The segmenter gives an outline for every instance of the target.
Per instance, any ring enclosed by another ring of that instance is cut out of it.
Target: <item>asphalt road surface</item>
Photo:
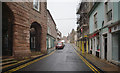
[[[27,66],[23,68],[18,70],[18,71],[22,72],[20,71],[27,71],[31,72],[30,71],[34,72],[34,73],[38,71],[38,72],[43,71],[72,71],[76,72],[74,71],[79,71],[79,73],[83,71],[86,72],[84,71],[89,72],[87,71],[91,72],[90,71],[92,72],[92,69],[88,66],[86,65],[84,61],[79,57],[81,56],[78,56],[73,48],[74,47],[70,44],[66,44],[64,48],[62,49],[57,50],[51,55],[38,61]]]

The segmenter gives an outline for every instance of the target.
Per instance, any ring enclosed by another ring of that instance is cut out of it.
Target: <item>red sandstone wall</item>
[[[14,2],[10,2],[12,3],[6,3],[11,10],[13,11],[14,19],[15,19],[14,21],[13,32],[14,30],[13,37],[13,56],[30,56],[31,51],[30,50],[30,40],[29,42],[30,34],[30,27],[33,22],[36,22],[40,24],[42,28],[41,38],[40,42],[41,40],[41,52],[45,53],[47,51],[46,48],[46,42],[47,26],[47,16],[46,18],[47,12],[47,7],[46,9],[47,5],[46,7],[47,4],[44,2],[40,3],[40,12],[37,11],[33,9],[33,3],[31,2],[27,3],[29,2],[16,2],[18,3]]]

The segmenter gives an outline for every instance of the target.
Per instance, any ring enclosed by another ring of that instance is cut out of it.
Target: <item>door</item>
[[[12,50],[13,46],[13,31],[14,17],[13,12],[11,10],[6,4],[7,3],[2,3],[2,14],[3,12],[2,17],[2,55],[5,56],[12,56],[12,54],[13,48]]]
[[[105,55],[105,59],[107,59],[107,35],[104,36],[104,40],[105,44],[104,42],[104,47],[105,53],[104,51]]]

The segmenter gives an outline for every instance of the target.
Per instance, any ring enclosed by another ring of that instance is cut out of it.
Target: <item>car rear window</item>
[[[62,45],[62,43],[58,43],[57,45]]]

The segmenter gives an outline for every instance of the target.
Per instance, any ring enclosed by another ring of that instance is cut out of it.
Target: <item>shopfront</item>
[[[89,36],[90,42],[90,47],[89,45],[90,50],[89,50],[91,54],[96,55],[94,56],[100,57],[100,41],[99,32],[97,32]]]
[[[118,25],[116,25],[110,28],[109,27],[109,32],[111,32],[112,36],[112,60],[113,60],[120,63],[120,24]]]

